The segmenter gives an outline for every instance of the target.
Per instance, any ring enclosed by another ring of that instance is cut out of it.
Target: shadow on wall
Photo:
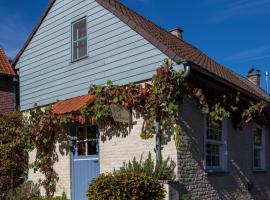
[[[237,161],[230,159],[228,173],[212,174],[207,174],[204,169],[203,163],[204,157],[204,117],[192,102],[187,102],[182,107],[180,113],[180,122],[184,136],[184,140],[182,148],[178,152],[177,158],[178,166],[178,179],[192,195],[192,199],[198,200],[219,199],[231,200],[266,199],[270,199],[266,191],[270,191],[269,187],[261,189],[262,190],[255,192],[255,187],[253,192],[249,192],[252,186],[249,176],[246,171],[242,170],[242,165],[239,165],[239,158],[241,161],[241,154]],[[257,194],[259,192],[263,195],[253,195]],[[243,162],[245,166],[245,160]]]

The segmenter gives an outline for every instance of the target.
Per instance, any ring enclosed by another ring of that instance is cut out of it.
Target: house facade
[[[52,0],[40,21],[21,50],[15,58],[13,64],[20,73],[20,104],[21,110],[31,109],[35,103],[41,106],[53,104],[58,100],[62,100],[55,104],[58,113],[67,113],[88,104],[91,100],[87,94],[90,84],[104,84],[109,80],[121,85],[131,82],[141,83],[148,81],[165,58],[172,59],[175,68],[182,68],[189,71],[189,76],[195,77],[206,84],[211,88],[222,90],[241,91],[246,99],[270,101],[270,97],[260,89],[257,85],[227,69],[184,40],[181,35],[182,31],[178,29],[169,32],[156,25],[125,6],[116,0]],[[269,148],[270,142],[269,127],[262,127],[253,122],[245,125],[241,131],[233,129],[231,119],[224,120],[217,128],[207,122],[206,118],[191,101],[186,101],[180,110],[181,116],[179,123],[183,124],[184,144],[181,150],[177,150],[172,138],[168,138],[162,142],[162,157],[170,156],[177,165],[176,169],[177,179],[192,195],[194,199],[270,199],[270,193],[270,160]],[[97,126],[75,126],[73,133],[68,133],[71,137],[70,150],[63,150],[59,145],[59,162],[54,166],[60,178],[57,185],[57,194],[64,192],[74,200],[86,200],[85,193],[90,181],[101,173],[110,172],[122,166],[123,162],[150,152],[155,155],[156,139],[142,140],[140,136],[143,122],[143,118],[135,118],[133,127],[125,137],[119,136],[118,130],[113,130],[111,138],[104,139],[103,134]],[[30,180],[36,181],[43,176],[30,170],[29,175]],[[262,140],[258,144],[254,142],[254,133]],[[29,157],[31,163],[36,152],[32,152]]]
[[[18,89],[17,85],[18,83],[13,79],[17,77],[16,76],[15,72],[11,65],[11,64],[6,55],[3,49],[0,46],[0,114],[2,114],[12,112],[16,109],[17,103],[16,97],[18,92],[17,89]]]

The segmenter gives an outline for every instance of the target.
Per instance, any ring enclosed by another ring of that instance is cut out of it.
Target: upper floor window
[[[205,169],[208,171],[225,171],[227,168],[227,141],[226,125],[226,121],[224,120],[223,122],[219,123],[213,123],[208,120],[207,120],[206,124],[205,145]]]
[[[74,61],[78,60],[87,56],[87,22],[86,18],[84,18],[72,23],[72,61]]]
[[[265,168],[265,133],[263,128],[259,126],[257,126],[257,127],[253,129],[253,164],[254,170],[264,170]]]

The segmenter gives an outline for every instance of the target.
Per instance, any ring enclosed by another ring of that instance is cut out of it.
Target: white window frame
[[[227,134],[228,128],[227,130],[228,119],[224,119],[222,122],[222,134],[221,141],[207,139],[207,131],[208,127],[207,118],[205,115],[204,120],[204,157],[203,164],[205,171],[210,172],[226,172],[228,169],[228,159],[227,142],[227,138],[228,132]],[[207,148],[207,144],[214,144],[219,145],[219,156],[220,160],[219,161],[220,165],[218,166],[207,166],[206,164]]]
[[[252,153],[253,163],[252,161],[253,165],[253,170],[256,171],[262,171],[266,170],[266,140],[265,127],[258,125],[255,126],[256,131],[258,127],[260,129],[262,130],[262,142],[261,146],[255,145],[254,144],[254,132],[252,132],[252,141],[253,149]],[[254,150],[256,149],[260,150],[261,154],[260,152],[260,158],[261,164],[260,162],[261,167],[257,167],[255,166],[254,155]]]
[[[88,57],[88,28],[87,17],[85,17],[87,16],[83,17],[71,23],[71,58],[72,62],[74,62]],[[78,37],[76,41],[73,40],[74,36],[73,33],[74,25],[77,23],[81,22],[82,20],[86,20],[86,36],[83,37],[79,39],[78,40]],[[80,41],[83,41],[81,40],[86,40],[86,55],[82,56],[83,57],[79,57],[75,59],[74,58],[74,46],[75,42],[76,44]]]

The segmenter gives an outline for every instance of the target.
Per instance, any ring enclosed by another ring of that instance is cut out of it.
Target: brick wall
[[[181,122],[184,134],[185,134],[185,142],[183,147],[178,153],[177,159],[178,163],[178,174],[180,181],[192,195],[194,200],[221,199],[236,199],[240,200],[257,199],[259,200],[270,199],[270,175],[269,171],[270,163],[270,143],[269,130],[266,131],[266,152],[267,168],[265,172],[255,172],[252,170],[253,162],[253,138],[252,127],[256,124],[252,123],[244,125],[243,130],[235,130],[229,119],[228,126],[228,137],[227,141],[228,159],[228,173],[206,173],[203,168],[204,150],[204,117],[193,103],[186,103],[181,110]],[[248,186],[251,182],[253,186],[250,192],[248,190]]]
[[[14,98],[13,83],[12,78],[10,78],[0,77],[0,113],[12,112],[14,109]]]
[[[172,137],[167,138],[163,144],[162,153],[163,157],[170,156],[177,164],[176,173],[178,179],[192,195],[193,199],[197,200],[220,199],[236,199],[240,200],[257,199],[270,199],[270,172],[270,139],[268,130],[266,136],[266,142],[267,170],[264,172],[252,172],[253,147],[252,128],[253,124],[248,124],[243,127],[243,131],[233,129],[230,122],[228,124],[228,173],[213,174],[207,173],[203,169],[204,149],[204,117],[193,103],[188,102],[181,108],[181,124],[184,135],[184,144],[179,152],[177,151]],[[122,132],[119,130],[113,129],[106,132],[101,131],[101,135],[105,136],[100,138],[100,167],[101,173],[110,172],[121,167],[124,161],[132,160],[134,156],[139,160],[142,153],[146,156],[150,152],[155,156],[154,147],[155,149],[155,138],[147,140],[140,139],[140,135],[143,122],[143,118],[135,118],[133,121],[133,126],[128,129],[128,132]],[[56,171],[59,173],[60,179],[57,185],[57,194],[61,194],[64,190],[70,197],[70,175],[71,171],[70,166],[70,157],[68,153],[63,155],[59,153],[59,161],[55,166]],[[29,178],[36,181],[42,175],[29,172]],[[253,187],[251,191],[248,191],[248,183],[252,183]],[[33,160],[34,154],[30,154],[30,160]]]

